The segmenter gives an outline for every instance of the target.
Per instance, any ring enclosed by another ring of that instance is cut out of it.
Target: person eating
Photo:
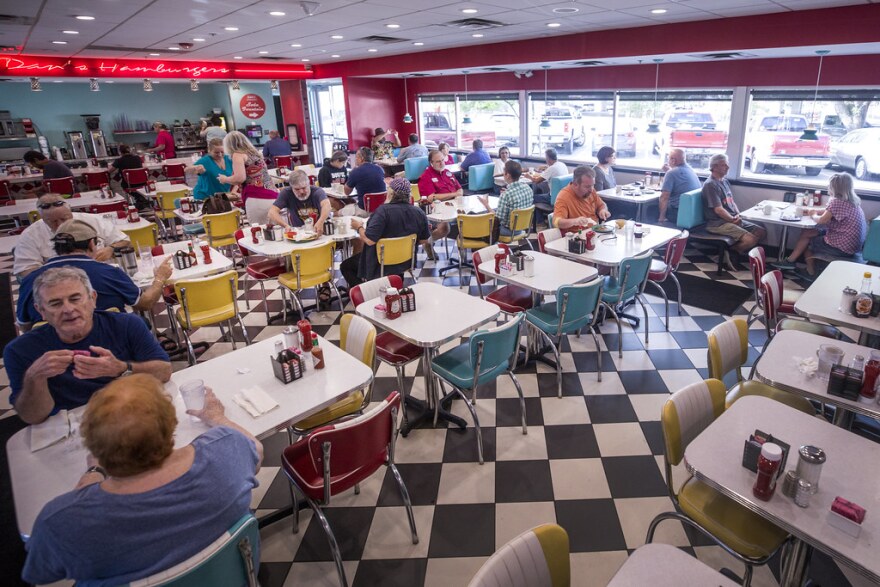
[[[572,181],[559,192],[554,208],[554,225],[564,233],[597,224],[601,220],[606,220],[610,217],[610,213],[606,205],[594,189],[595,171],[587,165],[581,165],[574,170]]]
[[[289,186],[281,190],[278,197],[269,210],[269,220],[274,224],[282,225],[286,228],[303,226],[306,220],[310,218],[314,219],[314,225],[319,231],[332,212],[331,204],[325,192],[322,188],[310,185],[309,177],[303,170],[295,170],[289,176]],[[286,214],[281,213],[286,210]]]

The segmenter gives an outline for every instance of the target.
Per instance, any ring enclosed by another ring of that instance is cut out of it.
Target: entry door
[[[334,142],[347,141],[348,137],[342,83],[309,83],[309,105],[310,111],[312,143],[314,150],[314,162],[319,163],[332,155]]]

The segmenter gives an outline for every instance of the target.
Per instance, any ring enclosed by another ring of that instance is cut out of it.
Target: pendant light
[[[199,90],[199,81],[196,79],[191,79],[190,82],[190,87],[191,91],[196,92]]]
[[[89,88],[91,92],[96,92],[100,91],[98,79],[96,78],[90,78],[89,84]]]
[[[274,91],[278,91],[279,89],[279,84],[277,80],[270,80],[270,90]]]
[[[405,74],[403,77],[405,89],[404,96],[405,106],[407,106],[405,116],[404,114],[403,121],[405,124],[409,124],[413,122],[413,118],[408,110],[408,106],[407,77]]]
[[[151,80],[147,78],[143,78],[143,89],[145,92],[149,92],[153,91],[153,85]]]
[[[41,84],[39,78],[35,77],[31,77],[30,80],[30,86],[31,90],[35,92],[39,92],[42,91]]]
[[[467,78],[468,72],[463,70],[464,77],[465,93],[465,103],[468,103],[468,91]],[[472,123],[471,116],[470,118],[469,113],[466,112],[462,120],[462,125],[468,125]]]
[[[656,112],[659,81],[659,67],[662,60],[658,58],[653,60],[656,65],[655,68],[655,87],[653,109],[653,117],[647,128],[647,133],[660,133],[659,122],[657,119],[657,110]]]
[[[231,89],[234,90],[240,90],[239,80],[232,80],[231,85]]]
[[[542,66],[545,72],[544,97],[544,113],[541,118],[540,127],[547,128],[551,126],[547,113],[548,107],[547,101],[548,93],[548,71],[550,67],[549,65],[544,65],[546,66]]]
[[[816,54],[820,56],[817,77],[811,114],[809,122],[803,133],[799,138],[799,140],[805,140],[814,141],[818,140],[817,130],[813,122],[815,114],[815,110],[821,76],[822,65],[824,56],[831,52],[828,50],[817,50]]]

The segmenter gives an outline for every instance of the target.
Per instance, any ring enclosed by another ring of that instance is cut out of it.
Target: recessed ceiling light
[[[337,54],[334,54],[330,56],[333,58],[340,58],[341,56]]]
[[[552,9],[552,12],[559,14],[573,14],[579,12],[579,8],[573,7],[558,7]]]
[[[274,16],[279,17],[286,16],[286,13],[282,11],[270,11],[269,14],[270,16]]]
[[[79,34],[79,32],[74,30],[62,30],[64,31],[60,31],[64,34],[74,35]]]
[[[54,83],[63,83],[63,80],[53,80]]]
[[[378,50],[374,48],[370,48],[369,50],[368,48],[368,52],[377,52]]]
[[[561,23],[551,22],[553,23],[548,23],[546,26],[550,28],[557,28],[561,27]]]
[[[461,9],[461,12],[465,14],[474,14],[478,12],[478,10],[473,8],[464,8],[466,9]]]
[[[296,43],[289,45],[294,48],[299,48],[303,45]]]
[[[400,28],[400,25],[398,24],[391,23],[385,25],[387,29],[388,28],[391,29],[395,29]]]
[[[233,59],[238,60],[240,60],[244,58],[241,56],[234,56]]]
[[[61,45],[65,45],[68,43],[65,41],[52,41],[52,44]]]
[[[480,33],[479,33],[472,34],[472,37],[475,38],[480,38],[484,37],[484,35]]]
[[[81,15],[75,17],[76,19],[84,21],[91,21],[95,20],[95,17],[91,16]]]
[[[342,35],[338,35],[331,35],[331,37],[329,38],[336,40],[340,40],[344,38],[344,36]]]
[[[258,54],[265,55],[269,53],[268,51],[259,51]]]
[[[416,46],[423,46],[424,44],[424,42],[414,42],[413,45]]]
[[[238,27],[228,26],[229,27],[224,27],[224,30],[229,31],[238,31],[239,29]]]
[[[206,40],[203,38],[193,38],[193,41],[198,42],[203,42]]]
[[[310,59],[306,58],[301,59],[302,62],[310,62]]]
[[[116,83],[112,80],[108,80],[103,83],[111,84]]]
[[[168,50],[175,51],[179,51],[180,49],[179,47],[175,47],[171,46],[173,47],[168,47]]]
[[[664,14],[668,11],[665,9],[654,9],[650,11],[653,14]]]
[[[160,53],[150,53],[149,56],[160,56]]]

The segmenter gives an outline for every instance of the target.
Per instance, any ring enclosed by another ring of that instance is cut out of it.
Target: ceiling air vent
[[[500,67],[485,67],[487,68],[482,68],[483,71],[494,72],[499,72],[510,71],[506,68]]]
[[[588,60],[582,61],[574,62],[574,65],[585,66],[597,66],[606,65],[606,62],[601,61],[597,60]]]
[[[259,59],[262,60],[277,61],[286,60],[287,58],[276,56],[260,56]]]
[[[714,60],[732,59],[751,58],[755,57],[757,55],[739,52],[719,52],[717,53],[712,53],[693,55],[691,56],[699,59]]]
[[[430,75],[431,74],[423,73],[412,73],[414,74],[410,74],[406,77],[429,77]]]
[[[378,35],[372,35],[358,39],[356,40],[370,43],[389,44],[393,44],[407,41],[410,39],[405,39],[393,37]]]
[[[0,24],[12,25],[16,25],[31,26],[35,24],[37,18],[31,17],[21,16],[4,14],[0,14]]]
[[[457,28],[468,31],[473,31],[497,28],[508,26],[504,23],[480,18],[468,18],[444,23],[442,26]]]

